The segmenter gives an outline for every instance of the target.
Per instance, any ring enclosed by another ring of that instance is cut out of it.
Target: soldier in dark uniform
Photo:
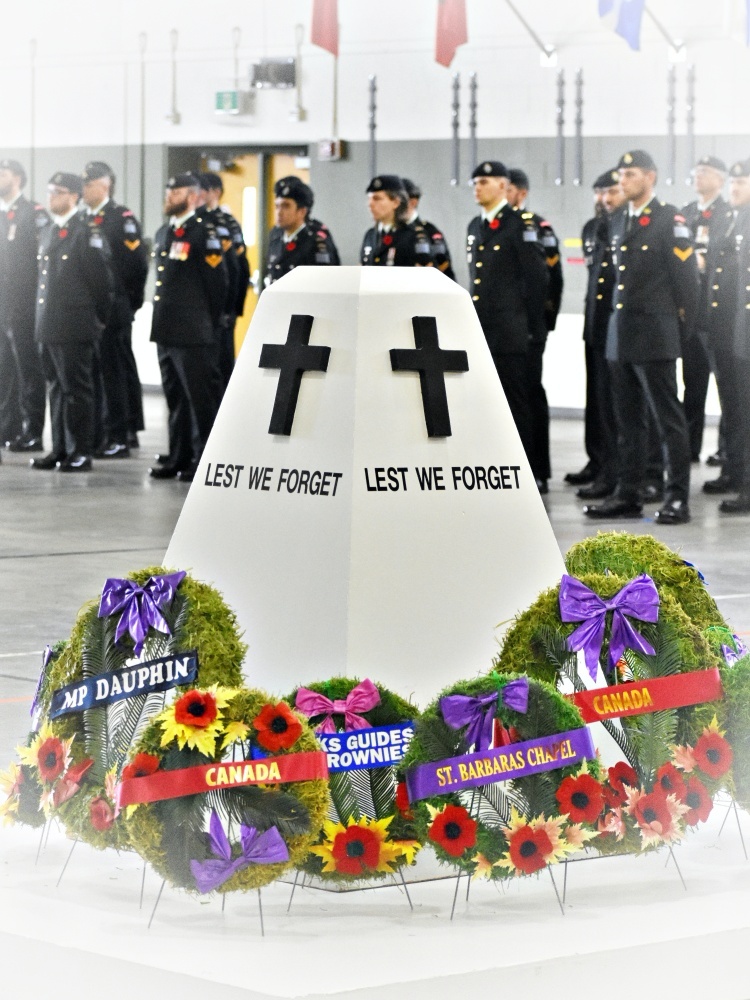
[[[528,175],[520,168],[513,168],[509,170],[508,195],[509,205],[521,212],[523,221],[531,220],[536,228],[539,240],[543,248],[548,269],[548,286],[543,308],[533,325],[527,356],[528,391],[532,425],[533,453],[531,457],[531,464],[540,493],[548,493],[548,480],[551,476],[551,467],[549,443],[549,407],[543,383],[543,356],[549,332],[555,329],[563,292],[563,276],[559,242],[548,220],[526,208],[526,202],[530,185]]]
[[[298,177],[291,175],[278,180],[274,186],[276,223],[269,236],[268,258],[264,281],[266,287],[298,266],[338,266],[341,260],[332,237],[325,224],[310,216],[314,201],[313,190]]]
[[[507,199],[508,170],[500,161],[483,161],[473,171],[474,196],[482,211],[469,224],[467,234],[467,251],[472,299],[522,443],[530,462],[534,453],[532,424],[528,390],[527,357],[531,337],[542,314],[547,296],[549,270],[533,219],[523,219],[522,214],[511,207]]]
[[[450,253],[448,249],[444,234],[433,223],[421,219],[419,212],[419,202],[422,196],[421,189],[411,180],[405,177],[401,179],[408,196],[406,223],[413,226],[420,225],[428,238],[431,249],[433,266],[444,273],[452,280],[456,280],[451,261]]]
[[[40,470],[58,469],[62,472],[79,472],[91,470],[94,428],[94,398],[93,369],[95,345],[108,320],[113,288],[113,282],[106,243],[100,231],[90,229],[77,209],[82,189],[81,177],[72,173],[56,172],[48,184],[48,202],[54,223],[45,230],[40,247],[35,336],[42,349],[42,359],[49,391],[53,449],[47,455],[31,459],[31,467]]]
[[[46,402],[45,379],[38,348],[34,338],[37,280],[37,257],[40,239],[50,223],[49,215],[41,205],[29,201],[21,192],[26,183],[26,174],[22,165],[16,160],[1,160],[0,165],[0,289],[0,367],[13,373],[12,383],[17,384],[20,422],[19,434],[7,442],[9,450],[15,452],[43,451],[42,437]]]
[[[150,469],[150,477],[157,479],[177,478],[182,481],[191,482],[212,427],[221,396],[218,345],[215,332],[226,303],[228,277],[218,234],[196,211],[200,198],[200,186],[197,176],[185,172],[168,180],[163,211],[170,219],[156,234],[153,254],[157,270],[151,336],[156,343],[163,385],[169,413],[169,452],[166,462]]]
[[[408,197],[401,178],[396,175],[380,175],[373,178],[366,189],[369,210],[375,224],[365,233],[360,253],[360,264],[367,266],[433,266],[432,246],[427,231],[419,219],[412,225],[407,224]]]
[[[709,335],[709,348],[720,397],[725,431],[726,456],[719,479],[703,484],[707,492],[720,492],[719,487],[732,487],[739,495],[723,500],[718,507],[721,512],[727,514],[750,514],[750,158],[736,163],[730,168],[730,216],[721,227],[714,225],[706,261],[710,296]]]
[[[683,344],[682,367],[684,387],[683,402],[689,432],[692,461],[699,461],[705,423],[705,406],[711,369],[707,340],[707,327],[709,311],[709,291],[706,273],[706,257],[716,225],[723,228],[729,208],[721,193],[726,179],[726,166],[719,158],[707,156],[698,160],[693,170],[693,184],[699,199],[684,206],[681,211],[692,233],[700,278],[700,297],[696,330]]]
[[[685,523],[690,519],[689,504],[690,453],[687,427],[676,384],[676,361],[681,349],[681,327],[691,331],[695,321],[698,296],[698,276],[690,231],[675,207],[661,202],[653,194],[657,171],[653,159],[642,149],[625,153],[618,164],[621,185],[629,204],[627,210],[614,217],[610,231],[617,280],[613,295],[613,310],[608,326],[607,357],[612,363],[611,373],[618,434],[618,475],[615,493],[600,504],[584,506],[584,513],[593,518],[640,516],[642,509],[642,493],[648,458],[648,412],[650,408],[661,440],[666,466],[665,501],[654,517],[663,524]]]
[[[219,204],[223,191],[223,182],[218,174],[204,171],[199,177],[204,201],[201,214],[205,221],[214,226],[221,241],[228,278],[227,304],[218,329],[220,357],[219,365],[223,388],[228,384],[235,362],[234,332],[237,318],[243,314],[250,278],[249,262],[243,232],[239,222]]]
[[[104,443],[96,455],[106,458],[124,458],[130,455],[129,434],[142,416],[142,404],[140,391],[136,413],[131,413],[128,389],[131,368],[135,366],[131,340],[133,318],[143,303],[148,267],[148,253],[142,239],[141,228],[132,211],[113,200],[115,176],[109,165],[99,160],[87,163],[82,174],[85,209],[84,217],[92,232],[99,232],[107,242],[114,281],[113,305],[99,344],[99,359],[104,401],[103,425],[98,436]]]

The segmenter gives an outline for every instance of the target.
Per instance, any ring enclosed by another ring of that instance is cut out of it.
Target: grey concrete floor
[[[0,522],[0,769],[13,757],[13,748],[29,732],[28,712],[44,646],[68,635],[80,605],[98,595],[106,576],[127,576],[130,571],[162,560],[188,488],[174,481],[152,481],[146,473],[155,453],[165,447],[165,407],[160,395],[149,395],[146,400],[148,430],[141,434],[141,448],[128,460],[97,461],[93,473],[76,475],[31,471],[27,458],[3,451],[0,472],[1,517]],[[582,421],[559,419],[552,422],[553,479],[545,503],[562,552],[577,540],[600,530],[618,529],[655,535],[701,569],[718,604],[737,632],[750,635],[750,571],[748,564],[750,517],[727,518],[717,514],[718,501],[700,493],[701,483],[717,474],[703,464],[693,466],[692,523],[668,528],[652,522],[653,508],[648,508],[643,519],[612,524],[595,524],[584,518],[573,490],[562,482],[563,475],[584,465]],[[716,450],[716,428],[707,428],[704,455]]]

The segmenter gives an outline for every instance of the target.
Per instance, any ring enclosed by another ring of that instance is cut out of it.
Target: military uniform
[[[164,476],[178,472],[192,473],[197,466],[217,412],[221,395],[219,365],[219,349],[215,332],[226,305],[228,277],[223,258],[221,241],[214,227],[206,223],[201,214],[192,213],[177,225],[168,224],[161,227],[156,234],[153,253],[157,272],[151,333],[151,340],[156,343],[164,390],[169,412],[169,458],[162,468],[166,469]],[[171,187],[190,186],[194,179],[178,177],[169,181]]]
[[[397,223],[389,231],[378,225],[367,230],[364,236],[360,252],[360,263],[365,266],[383,266],[422,267],[434,266],[433,245],[431,237],[422,221],[418,219],[413,224]]]
[[[19,436],[9,442],[11,450],[40,450],[45,417],[46,396],[45,379],[38,348],[34,338],[39,243],[50,223],[49,215],[41,205],[31,202],[21,193],[6,211],[0,213],[0,367],[13,370],[20,416]]]
[[[307,218],[300,229],[290,238],[285,238],[284,230],[277,226],[272,229],[269,236],[268,259],[264,283],[266,287],[276,281],[295,268],[301,266],[337,266],[341,264],[338,252],[330,232],[325,224],[314,218]]]
[[[618,434],[618,477],[616,500],[634,511],[639,509],[648,453],[648,410],[654,416],[666,460],[665,506],[658,513],[663,523],[677,523],[688,518],[690,452],[686,421],[676,388],[676,360],[680,355],[683,329],[691,333],[695,325],[698,297],[698,279],[690,229],[675,207],[653,198],[635,215],[624,209],[613,217],[611,228],[613,266],[616,270],[612,314],[609,321],[606,350],[611,369]],[[620,164],[642,167],[637,151],[624,157]],[[607,507],[585,509],[590,516],[607,516]]]
[[[93,446],[94,411],[93,361],[96,344],[109,318],[113,287],[112,273],[108,262],[109,252],[100,232],[92,232],[79,214],[75,213],[61,226],[55,223],[46,229],[40,246],[35,335],[42,351],[42,361],[49,390],[52,437],[52,452],[44,459],[31,460],[34,468],[52,468],[57,460],[63,468],[88,469]],[[59,172],[50,182],[80,193],[80,178]]]

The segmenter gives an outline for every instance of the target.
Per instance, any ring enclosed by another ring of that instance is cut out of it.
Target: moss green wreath
[[[288,861],[249,865],[232,874],[220,887],[221,893],[259,888],[279,877],[284,871],[303,862],[326,817],[330,802],[326,780],[317,779],[280,784],[215,788],[202,793],[125,808],[125,822],[129,842],[156,871],[173,886],[199,892],[190,860],[202,862],[212,857],[206,833],[212,812],[218,813],[226,827],[228,819],[235,829],[229,840],[238,841],[237,828],[241,822],[262,832],[275,826],[288,848]],[[131,765],[137,773],[152,773],[156,763],[161,772],[233,759],[250,760],[260,751],[275,756],[321,749],[304,716],[277,705],[263,692],[249,689],[229,690],[218,688],[213,690],[220,708],[212,728],[196,733],[201,742],[191,746],[190,733],[180,749],[180,740],[174,725],[178,702],[166,709],[150,723],[134,747]],[[282,729],[289,746],[274,746],[269,750],[260,741],[264,727],[273,740]],[[260,718],[265,709],[265,717],[274,716],[268,727]],[[238,843],[232,843],[234,857],[239,855]]]
[[[412,861],[415,853],[421,847],[403,786],[398,784],[395,764],[376,768],[330,773],[329,779],[332,807],[325,828],[300,867],[305,872],[328,882],[347,884],[382,879]],[[383,686],[375,684],[381,700],[369,710],[358,712],[373,728],[418,719],[419,713],[416,707]],[[336,677],[324,682],[312,683],[304,687],[333,701],[344,700],[359,683],[359,679]],[[349,852],[360,851],[363,837],[371,849],[358,860],[335,857],[349,837],[356,842]],[[337,733],[346,730],[344,714],[334,712],[332,716]],[[309,718],[313,727],[324,719],[323,713]],[[299,687],[286,700],[295,707]],[[341,871],[342,862],[344,867],[354,871]]]
[[[746,655],[731,666],[725,664],[721,670],[725,699],[719,706],[721,710],[717,715],[733,751],[733,760],[731,778],[733,785],[727,785],[735,796],[738,803],[745,809],[750,811],[750,655]]]
[[[433,847],[439,860],[464,872],[499,880],[518,870],[500,861],[510,853],[509,834],[545,821],[552,826],[559,841],[556,859],[582,846],[595,835],[592,827],[585,832],[580,824],[566,827],[556,795],[563,780],[578,775],[582,769],[580,763],[528,776],[513,781],[497,783],[426,799],[412,805],[419,838]],[[402,766],[404,772],[410,767],[463,755],[469,752],[464,731],[452,728],[443,718],[439,702],[444,696],[459,694],[477,697],[495,692],[500,696],[512,677],[492,674],[486,677],[457,684],[444,691],[422,714]],[[527,712],[521,713],[508,708],[499,696],[496,717],[506,729],[514,743],[582,728],[584,723],[576,707],[560,695],[551,685],[530,678]],[[470,816],[471,823],[457,811],[454,815],[453,843],[435,830],[435,824],[448,815],[446,807],[455,807]],[[599,764],[591,759],[585,769],[595,781],[599,779]]]
[[[73,765],[92,758],[93,764],[82,778],[79,791],[53,811],[70,835],[101,849],[112,847],[121,849],[129,847],[123,824],[115,816],[112,790],[134,738],[150,716],[162,708],[165,695],[157,694],[126,699],[109,708],[92,708],[82,713],[65,715],[48,723],[53,735],[64,741],[73,738],[70,750]],[[197,649],[199,665],[198,681],[203,687],[218,683],[238,687],[242,682],[241,666],[247,647],[241,640],[236,616],[215,588],[186,575],[180,584],[170,605],[161,610],[172,632],[167,636],[150,628],[142,654],[148,659],[182,651]],[[116,645],[115,632],[119,614],[98,618],[99,597],[82,607],[66,645],[50,663],[41,684],[39,697],[43,719],[47,718],[54,691],[89,676],[120,669],[133,654],[133,643],[129,633]],[[157,565],[130,573],[129,579],[143,586],[151,576],[175,572]],[[188,690],[189,685],[176,688],[177,692]]]

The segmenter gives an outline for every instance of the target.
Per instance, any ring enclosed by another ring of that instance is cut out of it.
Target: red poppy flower
[[[13,221],[15,217],[15,210],[10,209],[7,214],[7,220],[9,221]]]
[[[197,728],[206,728],[213,722],[217,714],[216,698],[209,692],[201,692],[195,689],[186,693],[175,703],[174,712],[174,718],[177,723]]]
[[[114,813],[108,802],[103,797],[97,797],[91,801],[89,808],[89,816],[92,826],[98,831],[102,832],[110,829],[114,822]]]
[[[569,815],[571,822],[576,823],[594,823],[602,811],[604,804],[604,794],[602,786],[590,775],[585,773],[576,777],[568,776],[561,783],[556,792],[556,796],[561,813]]]
[[[132,762],[124,767],[122,773],[122,779],[125,780],[151,775],[159,768],[160,762],[158,757],[147,753],[139,753],[134,758]]]
[[[643,227],[647,227],[650,223],[650,217],[646,216],[641,216],[639,219],[639,224]]]
[[[413,813],[411,809],[405,782],[398,782],[395,797],[395,805],[402,817],[406,819],[413,819]]]
[[[665,795],[674,794],[676,799],[680,802],[685,802],[686,788],[685,780],[681,772],[671,763],[666,763],[659,768],[656,774],[655,788],[661,788]]]
[[[436,816],[428,830],[428,837],[453,857],[460,857],[467,848],[473,847],[476,843],[477,822],[470,817],[467,811],[462,806],[448,805]]]
[[[42,742],[37,752],[37,764],[42,781],[53,783],[63,772],[65,765],[65,750],[61,741],[55,737],[50,737]]]
[[[708,219],[712,217],[712,210],[708,209],[702,211],[701,214],[703,218]]]
[[[697,767],[711,778],[718,779],[728,772],[732,764],[733,758],[732,748],[724,738],[715,732],[707,731],[696,742],[693,752]]]
[[[500,224],[499,220],[496,217],[489,222],[489,228],[493,229],[494,230],[499,228]]]
[[[624,762],[619,762],[608,770],[608,785],[605,789],[605,795],[608,805],[614,806],[625,803],[627,799],[626,787],[638,787],[638,779],[637,774],[631,766]]]
[[[383,238],[382,241],[384,245],[389,246],[393,243],[393,238],[390,234],[386,234]]]
[[[289,251],[293,251],[296,249],[297,245],[295,241],[291,241],[286,243],[286,250]]]
[[[346,874],[359,875],[375,869],[379,863],[381,842],[373,832],[358,825],[354,825],[335,836],[331,852],[336,862],[337,870]]]
[[[634,805],[632,809],[632,814],[639,826],[647,832],[656,833],[665,838],[672,832],[674,821],[664,794],[658,789],[652,792],[641,796]]]
[[[66,781],[73,783],[78,784],[92,766],[94,762],[92,758],[86,758],[78,763],[69,767],[64,776]]]
[[[496,748],[506,746],[520,741],[520,735],[515,727],[512,726],[507,730],[500,720],[496,718],[494,721],[494,728],[493,743]]]
[[[185,234],[185,229],[181,226],[177,227],[174,231],[174,235],[179,238],[183,237]]]
[[[713,802],[705,786],[694,776],[690,775],[687,781],[684,802],[691,808],[684,816],[685,823],[690,826],[695,826],[699,822],[706,822],[712,810]]]
[[[298,739],[302,733],[302,726],[291,710],[284,702],[275,705],[267,704],[251,723],[257,731],[257,740],[261,747],[270,751],[275,751],[282,748],[289,749]]]
[[[68,234],[68,230],[65,228],[63,228],[59,230],[59,238],[62,239],[66,238]]]
[[[545,830],[541,829],[534,830],[530,826],[526,825],[515,831],[509,840],[509,853],[515,867],[527,874],[531,874],[545,867],[546,863],[545,859],[552,851],[552,844]]]
[[[101,225],[103,220],[103,216],[99,215],[98,215],[96,216],[95,216],[93,221],[96,226],[100,226]]]

